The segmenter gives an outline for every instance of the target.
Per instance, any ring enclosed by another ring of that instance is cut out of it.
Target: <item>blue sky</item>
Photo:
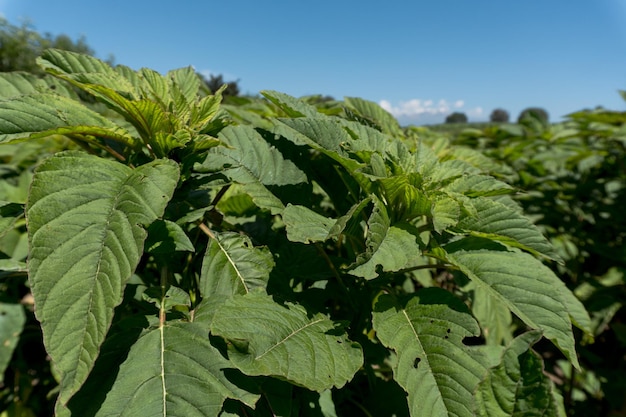
[[[227,80],[238,80],[243,92],[255,94],[264,89],[273,89],[293,95],[324,94],[340,99],[346,96],[356,96],[377,102],[397,116],[403,124],[440,123],[452,111],[462,111],[475,121],[487,120],[493,108],[505,108],[514,120],[521,110],[530,106],[544,107],[554,122],[572,111],[599,106],[615,110],[626,110],[626,105],[616,91],[626,88],[626,0],[533,0],[523,1],[469,0],[421,1],[318,0],[314,2],[245,0],[218,1],[110,0],[106,1],[64,0],[0,0],[0,12],[12,25],[28,21],[40,32],[64,33],[74,38],[83,35],[100,58],[115,57],[115,62],[135,68],[149,67],[162,72],[192,64],[201,73],[224,74]]]

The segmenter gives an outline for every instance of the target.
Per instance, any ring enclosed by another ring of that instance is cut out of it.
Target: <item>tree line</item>
[[[545,109],[537,107],[529,107],[521,111],[516,122],[520,123],[530,116],[532,116],[546,123],[549,121],[549,114]],[[510,121],[510,116],[509,112],[501,108],[496,108],[491,112],[489,120],[494,123],[506,123]],[[447,116],[444,123],[467,123],[468,119],[466,114],[461,112],[454,112]]]

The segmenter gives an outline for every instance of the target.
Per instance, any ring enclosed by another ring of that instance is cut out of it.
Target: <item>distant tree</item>
[[[469,122],[467,117],[464,113],[458,112],[454,112],[446,117],[445,122],[446,123],[465,123]]]
[[[223,96],[240,96],[240,90],[238,85],[238,81],[233,81],[225,82],[221,74],[217,75],[213,75],[211,74],[209,78],[203,77],[207,87],[213,93],[214,93],[225,84],[227,84],[227,86],[223,93],[222,92]]]
[[[518,117],[518,123],[523,124],[524,119],[531,117],[540,121],[541,123],[546,124],[549,122],[549,116],[547,111],[542,108],[536,107],[530,107],[523,110]]]
[[[37,32],[30,24],[25,23],[20,26],[11,25],[6,19],[0,17],[0,72],[17,71],[24,71],[34,73],[43,73],[36,63],[36,59],[46,48],[54,48],[77,52],[86,54],[93,55],[94,51],[88,46],[84,37],[74,41],[68,36],[63,34],[54,36],[49,33],[42,35]],[[108,63],[112,63],[112,58],[110,58]]]
[[[509,122],[510,117],[509,113],[506,110],[499,108],[493,110],[490,116],[490,121],[496,123],[504,123]]]

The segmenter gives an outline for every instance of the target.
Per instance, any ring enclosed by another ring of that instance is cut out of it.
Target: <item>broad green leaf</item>
[[[250,196],[250,197],[256,206],[262,209],[269,210],[274,215],[282,213],[285,207],[281,200],[277,197],[260,182],[252,182],[241,185],[241,190]]]
[[[432,219],[434,230],[439,233],[448,228],[457,224],[461,214],[461,208],[459,203],[450,197],[441,197],[436,199],[432,207]]]
[[[155,254],[163,254],[172,253],[176,251],[185,251],[194,252],[195,248],[192,242],[180,226],[173,222],[166,220],[157,220],[148,227],[148,236],[145,243],[145,252]]]
[[[2,384],[6,368],[10,362],[14,351],[17,345],[26,320],[26,316],[24,312],[24,307],[20,304],[13,304],[0,302],[0,382]]]
[[[387,203],[390,210],[390,216],[397,220],[411,220],[419,216],[427,216],[432,217],[433,200],[425,193],[418,175],[412,174],[408,175],[400,175],[381,179],[377,181],[382,191],[382,195]]]
[[[1,237],[8,232],[14,228],[15,223],[19,218],[23,217],[24,213],[23,204],[12,202],[0,200],[0,237]],[[2,198],[11,197],[11,195],[6,195],[7,193]],[[4,185],[10,185],[5,182]],[[1,191],[1,184],[0,189]]]
[[[285,207],[281,201],[266,186],[298,184],[307,181],[306,175],[292,162],[284,158],[276,148],[270,146],[255,130],[248,126],[229,126],[221,131],[219,137],[228,147],[215,147],[210,149],[205,160],[202,164],[195,167],[196,172],[215,172],[225,175],[236,183],[241,184],[241,190],[248,194],[259,208],[270,210],[272,214],[281,214]]]
[[[254,291],[264,291],[271,271],[275,265],[271,252],[266,248],[254,247],[250,239],[246,236],[231,232],[212,232],[202,264],[199,286],[201,294],[205,297],[218,295],[224,297],[229,297],[235,294],[244,294]]]
[[[228,380],[223,370],[231,366],[209,342],[207,333],[204,327],[195,323],[174,322],[146,332],[131,348],[127,360],[123,363],[113,386],[95,417],[114,417],[130,416],[163,417],[170,416],[203,417],[218,416],[227,397],[237,399],[250,406],[254,405],[258,397],[239,388]]]
[[[373,327],[379,340],[398,355],[393,369],[394,379],[408,394],[409,409],[412,417],[450,416],[463,417],[473,416],[473,393],[485,371],[484,360],[478,350],[464,345],[463,338],[477,336],[481,333],[478,325],[463,303],[447,291],[437,288],[427,288],[419,291],[406,301],[398,301],[387,295],[380,296],[374,308],[373,319]]]
[[[382,132],[393,136],[397,136],[403,134],[396,119],[392,115],[377,104],[377,103],[354,97],[345,97],[344,101],[347,106],[358,113],[361,116],[374,123]]]
[[[543,359],[529,348],[541,338],[541,332],[536,330],[522,334],[513,340],[504,353],[500,364],[489,370],[489,372],[480,383],[476,392],[476,407],[477,415],[483,417],[502,417],[525,416],[550,417],[566,417],[562,411],[562,405],[557,402],[554,393],[556,389],[551,381],[544,373]]]
[[[75,97],[74,93],[58,80],[49,75],[42,77],[34,74],[23,72],[4,72],[0,74],[0,97],[5,98],[10,98],[25,95],[29,95],[37,93],[52,93],[69,97]]]
[[[357,260],[357,265],[348,270],[350,274],[370,279],[377,278],[380,269],[384,272],[394,272],[417,265],[422,261],[422,255],[419,237],[410,231],[396,225],[392,226],[386,209],[380,200],[374,199],[374,209],[369,219],[366,242],[367,250]]]
[[[0,101],[0,143],[9,143],[15,141],[48,136],[55,134],[70,135],[89,135],[111,139],[133,146],[137,142],[127,131],[99,114],[89,109],[76,101],[66,97],[50,94],[40,94],[38,95],[26,95]]]
[[[211,149],[202,165],[204,170],[221,172],[236,182],[241,184],[258,183],[265,185],[285,185],[302,183],[307,180],[305,174],[292,162],[283,158],[282,154],[275,148],[270,146],[255,130],[248,126],[229,126],[221,131],[219,138],[229,147],[219,147]]]
[[[504,304],[529,327],[542,330],[545,336],[554,343],[577,368],[579,367],[568,307],[567,297],[561,292],[568,291],[552,271],[535,258],[525,253],[517,252],[479,251],[460,251],[446,254],[449,261],[455,265],[489,296]]]
[[[162,215],[177,183],[179,174],[177,164],[168,160],[157,160],[134,169],[115,162],[78,152],[58,153],[43,162],[36,171],[31,188],[27,207],[28,233],[30,246],[29,277],[37,307],[36,314],[42,326],[46,348],[62,377],[60,401],[65,404],[84,382],[98,354],[99,348],[111,323],[114,308],[121,302],[125,285],[140,260],[146,235],[145,227]]]
[[[335,220],[321,215],[306,207],[288,204],[282,215],[285,225],[288,239],[293,242],[309,243],[314,242],[322,242],[328,239],[332,228],[335,223]]]
[[[364,154],[372,153],[381,155],[385,155],[389,152],[394,152],[392,141],[390,137],[373,128],[361,124],[356,122],[342,121],[342,126],[350,135],[354,140],[343,144],[346,148],[346,149],[359,155]]]
[[[507,305],[501,300],[491,295],[489,291],[471,281],[463,291],[472,291],[472,312],[474,316],[480,324],[487,345],[500,345],[504,342],[509,342],[512,337],[513,325],[511,312]]]
[[[363,163],[350,157],[346,148],[349,148],[349,142],[353,140],[343,125],[345,123],[341,119],[325,118],[294,118],[292,119],[274,119],[275,127],[275,133],[283,136],[298,145],[305,145],[319,151],[329,157],[343,166],[349,175],[351,175],[366,192],[370,190],[370,180],[359,171],[366,166]]]
[[[168,84],[165,78],[159,73],[153,70],[146,68],[141,68],[137,74],[140,78],[144,80],[146,85],[142,90],[143,96],[148,98],[153,101],[157,102],[162,108],[168,108],[170,92]]]
[[[107,88],[127,96],[129,98],[133,93],[137,94],[139,86],[134,84],[133,81],[138,82],[139,78],[135,76],[134,80],[129,79],[127,74],[134,71],[115,70],[107,63],[89,55],[55,49],[47,49],[36,62],[45,70],[76,85],[85,87],[89,85],[100,85]]]
[[[290,117],[296,118],[299,117],[309,117],[313,118],[318,117],[324,117],[324,115],[318,112],[316,108],[308,104],[301,100],[280,92],[269,90],[265,90],[260,93],[270,101],[282,110]]]
[[[190,125],[198,131],[202,132],[218,114],[218,112],[222,98],[221,93],[227,86],[226,84],[213,95],[207,96],[202,99],[192,108],[192,112],[190,116]]]
[[[157,308],[168,312],[177,307],[181,307],[181,310],[187,311],[191,303],[189,293],[180,288],[171,285],[164,294],[164,288],[160,286],[157,287],[152,287],[145,290],[142,294],[142,299],[150,303],[155,304]]]
[[[477,168],[484,173],[490,173],[506,175],[510,174],[513,172],[511,168],[507,166],[497,162],[493,159],[487,156],[482,152],[478,150],[465,147],[452,147],[448,149],[448,156],[465,162]]]
[[[341,387],[352,378],[363,362],[363,354],[359,345],[347,339],[343,329],[337,327],[335,323],[322,314],[311,314],[301,306],[288,303],[284,305],[277,304],[269,296],[259,293],[252,293],[227,300],[215,314],[211,326],[211,333],[225,339],[228,345],[228,356],[230,361],[246,374],[273,376],[318,392],[334,387]]]
[[[195,102],[201,83],[200,79],[193,68],[192,66],[176,69],[168,72],[167,77],[170,81],[170,89],[172,98],[177,109],[177,114],[183,114],[192,107],[189,105]]]
[[[511,186],[490,176],[484,175],[477,175],[465,175],[455,180],[443,188],[444,191],[456,193],[460,193],[469,197],[490,196],[506,194],[510,194],[515,190]]]
[[[476,209],[477,213],[476,217],[467,216],[458,222],[457,228],[474,236],[491,239],[513,247],[517,247],[538,255],[542,255],[555,260],[560,259],[556,251],[535,225],[530,222],[524,215],[498,202],[485,197],[479,197],[472,200],[472,204]]]

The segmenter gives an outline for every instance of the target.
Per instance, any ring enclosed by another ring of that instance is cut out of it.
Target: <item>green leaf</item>
[[[422,259],[419,237],[399,225],[391,226],[387,210],[380,200],[374,198],[374,209],[369,219],[366,243],[366,252],[358,257],[356,265],[351,266],[349,270],[350,274],[370,279],[376,278],[380,269],[385,272],[394,272],[417,265]]]
[[[394,136],[398,136],[402,134],[400,127],[396,119],[392,115],[377,104],[377,103],[359,98],[351,97],[345,97],[344,100],[345,104],[351,109],[369,121],[374,123],[377,128],[384,133]]]
[[[201,83],[200,79],[193,68],[194,67],[190,66],[169,71],[167,74],[167,78],[171,80],[170,85],[171,96],[177,109],[177,114],[184,114],[191,108],[190,104],[195,102]]]
[[[269,90],[265,90],[260,93],[266,98],[285,112],[288,116],[293,118],[302,117],[323,117],[323,115],[317,111],[315,107],[308,104],[301,100],[280,92]]]
[[[17,345],[26,320],[26,316],[24,312],[24,307],[20,304],[13,304],[0,302],[0,383],[4,382],[3,380],[6,368],[10,362],[14,351]]]
[[[28,95],[38,93],[52,93],[69,97],[73,97],[76,95],[66,85],[49,75],[42,77],[34,74],[23,72],[4,72],[0,74],[0,97],[5,98],[10,98],[24,95]]]
[[[506,194],[510,194],[515,190],[511,186],[490,176],[484,175],[475,175],[465,175],[458,178],[443,188],[444,191],[463,194],[469,197],[490,196]]]
[[[4,201],[0,200],[0,237],[1,237],[14,228],[15,222],[24,215],[23,204],[11,202]],[[16,194],[20,191],[24,191],[25,190],[16,189],[14,194]],[[9,194],[9,196],[5,195],[4,197],[11,197]],[[4,185],[10,185],[5,182]]]
[[[468,417],[473,416],[473,393],[485,371],[481,355],[477,349],[468,347],[463,344],[463,338],[480,335],[480,329],[464,304],[447,291],[437,288],[427,288],[419,291],[406,301],[399,301],[388,295],[381,296],[375,306],[373,316],[373,325],[380,342],[397,353],[397,361],[393,367],[394,379],[408,394],[409,409],[412,417],[427,416],[447,416]]]
[[[129,74],[134,74],[134,72],[126,67],[119,66],[117,70],[113,69],[110,65],[92,56],[73,52],[56,49],[47,49],[42,53],[41,57],[37,59],[38,64],[46,71],[86,90],[97,94],[97,91],[90,91],[88,87],[98,85],[117,92],[130,98],[134,94],[138,94],[140,85],[138,85],[139,79],[136,75],[132,81],[128,77]]]
[[[377,181],[381,188],[382,194],[388,204],[390,210],[390,214],[394,219],[403,220],[410,220],[420,216],[432,216],[432,211],[433,203],[431,199],[424,191],[416,175],[400,175],[381,179]]]
[[[540,356],[528,349],[541,338],[541,331],[531,331],[520,335],[512,341],[503,354],[501,363],[490,370],[478,387],[476,393],[477,415],[487,417],[535,416],[540,417],[565,417],[561,410],[563,405],[558,403],[554,394],[556,390],[554,385],[544,373],[543,361]]]
[[[366,166],[363,163],[351,158],[348,153],[346,148],[349,148],[349,142],[353,140],[349,133],[344,127],[344,120],[333,118],[295,118],[293,119],[274,119],[275,127],[275,133],[283,136],[297,145],[305,145],[319,151],[339,163],[346,169],[347,173],[353,177],[365,191],[369,191],[370,187],[370,180],[359,171]]]
[[[265,248],[255,248],[248,237],[238,233],[228,232],[219,233],[212,232],[203,261],[200,278],[199,288],[203,297],[214,296],[230,297],[235,294],[244,294],[254,291],[264,291],[271,271],[275,265],[271,252]]]
[[[487,345],[498,346],[505,342],[510,342],[513,328],[511,312],[506,304],[501,300],[491,295],[489,291],[481,286],[471,281],[463,291],[471,291],[473,295],[472,300],[472,312],[474,316],[480,324]]]
[[[301,306],[288,303],[284,305],[277,304],[269,296],[259,293],[251,293],[227,300],[215,314],[211,326],[212,333],[225,339],[228,344],[228,356],[231,362],[245,374],[273,376],[319,392],[334,387],[341,387],[352,378],[363,362],[363,354],[359,345],[348,340],[343,330],[322,314],[311,314]]]
[[[40,94],[38,95],[26,95],[0,101],[0,139],[0,143],[8,143],[16,141],[49,136],[54,134],[71,135],[89,135],[112,139],[135,147],[136,140],[124,129],[72,99],[52,94]]]
[[[460,251],[447,254],[448,260],[455,265],[489,296],[504,304],[527,325],[534,329],[541,329],[545,336],[554,343],[578,369],[579,365],[575,350],[575,345],[566,298],[561,292],[569,292],[552,271],[535,258],[525,253],[517,252],[479,251]]]
[[[332,228],[336,221],[321,215],[306,207],[288,204],[282,215],[285,225],[288,239],[293,242],[309,243],[314,242],[322,242],[328,239]]]
[[[195,323],[174,322],[147,332],[132,346],[127,359],[122,365],[115,382],[95,417],[140,416],[174,416],[197,417],[218,416],[226,398],[237,399],[250,406],[254,405],[258,397],[239,388],[228,380],[223,371],[231,366],[209,342],[205,328]]]
[[[436,200],[432,207],[432,219],[434,230],[439,233],[448,228],[457,224],[458,221],[461,214],[461,208],[459,203],[450,197],[441,197]]]
[[[157,220],[148,227],[148,236],[145,243],[145,252],[155,254],[163,254],[172,253],[176,251],[185,251],[194,252],[195,248],[192,242],[180,226],[173,222],[166,220]]]
[[[248,126],[229,126],[221,131],[219,137],[228,147],[219,147],[211,149],[202,165],[207,170],[221,172],[232,180],[241,184],[258,183],[265,185],[284,185],[297,184],[307,181],[306,175],[292,162],[284,158],[276,148],[272,147],[252,128]]]
[[[474,236],[491,239],[512,247],[520,248],[536,255],[542,255],[554,260],[560,260],[559,256],[548,240],[542,234],[537,227],[530,222],[524,215],[496,201],[483,197],[479,197],[472,200],[472,204],[476,209],[477,217],[467,216],[458,222],[457,228],[469,233]]]
[[[242,185],[241,190],[248,194],[258,207],[269,210],[274,214],[282,213],[285,208],[283,204],[266,186],[281,186],[301,183],[307,181],[306,175],[292,162],[284,158],[276,148],[270,146],[255,130],[248,126],[229,126],[221,131],[219,137],[228,147],[221,146],[210,149],[205,160],[202,164],[195,167],[196,172],[216,172],[225,175],[233,181]]]
[[[177,164],[168,160],[157,160],[134,169],[121,164],[78,152],[62,152],[44,161],[37,170],[33,179],[27,206],[28,234],[30,246],[29,275],[36,306],[36,314],[42,326],[46,348],[62,377],[60,401],[65,404],[84,382],[98,354],[99,348],[111,323],[114,308],[121,302],[125,285],[132,274],[143,252],[143,244],[146,237],[145,227],[161,216],[174,191],[179,175]]]

